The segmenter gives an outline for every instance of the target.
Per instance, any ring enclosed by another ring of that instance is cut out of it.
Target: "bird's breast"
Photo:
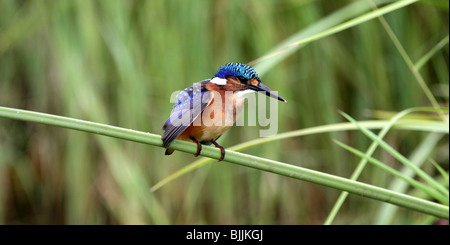
[[[219,137],[235,123],[244,106],[244,98],[234,93],[215,92],[210,103],[185,131],[180,137],[180,139],[193,137],[199,141],[205,141],[214,140]]]

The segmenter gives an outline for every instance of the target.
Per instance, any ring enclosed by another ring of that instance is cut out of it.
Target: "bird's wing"
[[[204,80],[189,87],[180,92],[177,96],[177,100],[174,105],[173,109],[169,118],[164,125],[162,129],[166,131],[162,137],[165,149],[192,123],[211,102],[213,98],[213,93],[205,89],[205,84],[210,80]]]

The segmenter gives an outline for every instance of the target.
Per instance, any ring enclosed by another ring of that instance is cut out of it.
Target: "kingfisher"
[[[170,155],[175,151],[168,148],[172,142],[176,139],[191,141],[197,144],[197,151],[194,156],[198,156],[202,149],[202,145],[209,145],[213,144],[222,151],[219,161],[223,161],[225,154],[225,150],[223,146],[219,145],[216,141],[224,132],[234,124],[244,105],[245,95],[254,92],[259,92],[281,101],[286,102],[286,100],[264,85],[256,72],[252,67],[239,63],[227,63],[219,68],[216,74],[210,79],[202,80],[183,90],[177,96],[170,117],[165,123],[162,129],[165,131],[162,137],[163,144],[166,149],[165,154]]]

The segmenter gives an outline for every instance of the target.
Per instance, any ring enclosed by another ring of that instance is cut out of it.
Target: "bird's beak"
[[[258,85],[256,85],[250,84],[249,87],[251,89],[258,92],[262,93],[266,95],[284,102],[288,102],[287,101],[276,93],[262,83],[260,81]]]

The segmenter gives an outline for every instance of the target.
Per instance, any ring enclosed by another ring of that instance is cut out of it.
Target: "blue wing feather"
[[[211,92],[205,89],[205,84],[210,80],[208,79],[197,83],[192,86],[185,89],[178,94],[176,102],[174,104],[171,114],[169,118],[164,125],[162,129],[166,131],[162,137],[164,145],[166,148],[197,118],[210,102],[212,98]]]

